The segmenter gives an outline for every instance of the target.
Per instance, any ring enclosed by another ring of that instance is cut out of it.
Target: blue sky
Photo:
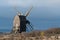
[[[39,29],[44,29],[45,26],[45,29],[56,26],[60,27],[59,23],[60,25],[60,20],[59,22],[60,18],[60,0],[0,0],[0,27],[2,28],[12,28],[12,25],[13,19],[16,14],[16,10],[13,8],[15,7],[19,10],[24,14],[25,14],[25,12],[30,8],[28,7],[33,6],[32,12],[31,10],[29,17],[28,15],[28,19],[32,22],[35,27],[36,25],[35,30],[37,27],[37,29],[41,28]],[[2,26],[3,27],[1,27],[1,26]]]
[[[41,16],[41,15],[45,17],[47,14],[49,18],[50,17],[52,16],[50,15],[55,16],[59,16],[60,12],[59,9],[60,11],[60,0],[0,0],[0,7],[3,12],[6,7],[10,12],[13,12],[14,12],[14,8],[12,7],[20,7],[18,9],[22,11],[28,10],[27,9],[32,5],[33,6],[33,10],[31,11],[35,11],[38,10],[38,14],[37,12],[33,14],[36,14],[40,16]],[[10,14],[11,14],[15,15],[12,13],[5,13],[1,12],[0,15],[1,16],[8,15],[8,18]],[[44,11],[42,12],[46,11],[48,13],[40,13],[40,11]],[[8,8],[11,7],[10,9]],[[24,9],[25,9],[25,10],[21,10]],[[4,8],[4,9],[3,10],[3,8]],[[12,10],[13,11],[11,11],[11,10]],[[49,14],[49,12],[50,12],[50,13]],[[3,14],[5,15],[2,15]]]

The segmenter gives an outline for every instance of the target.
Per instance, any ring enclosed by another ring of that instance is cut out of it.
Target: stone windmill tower
[[[30,8],[26,13],[24,16],[21,12],[18,11],[17,13],[19,13],[14,17],[13,26],[13,30],[11,30],[15,33],[27,32],[26,31],[26,24],[29,24],[30,26],[30,23],[26,18],[29,14],[32,8],[31,6]]]

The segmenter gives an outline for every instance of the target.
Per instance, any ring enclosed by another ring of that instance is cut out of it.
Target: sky
[[[0,0],[0,6],[11,6],[15,5],[23,7],[26,7],[32,5],[36,7],[39,6],[37,7],[41,6],[52,7],[57,6],[58,7],[60,3],[60,0]]]
[[[30,8],[28,7],[33,6],[33,8],[30,13],[30,14],[27,18],[31,21],[34,26],[36,26],[35,29],[40,29],[38,28],[43,29],[44,29],[45,26],[45,29],[52,27],[58,26],[59,28],[60,24],[59,26],[60,22],[59,19],[60,21],[60,0],[0,0],[0,26],[1,28],[0,29],[5,28],[10,29],[8,28],[12,28],[13,24],[12,21],[13,23],[13,19],[16,14],[16,10],[13,8],[15,7],[24,14],[25,14],[25,12]]]
[[[52,14],[53,16],[59,16],[60,12],[59,10],[60,10],[60,0],[0,0],[0,8],[4,8],[4,9],[1,9],[1,10],[4,10],[6,7],[8,10],[12,12],[11,10],[13,10],[14,13],[14,7],[17,7],[19,10],[24,11],[27,10],[30,6],[33,6],[33,9],[31,10],[35,11],[38,10],[39,13],[36,12],[35,14],[36,14],[40,16],[40,15],[46,14],[44,16],[48,15],[48,17],[51,17]],[[0,16],[5,16],[1,14],[4,14],[9,16],[11,13],[3,13],[1,11]],[[47,11],[48,13],[41,13],[39,11]],[[22,10],[22,9],[25,9],[25,10]],[[10,7],[10,10],[9,7]],[[50,12],[50,11],[52,11]],[[53,12],[51,13],[51,12]],[[57,12],[59,12],[57,13]],[[14,15],[14,14],[12,13]],[[19,7],[19,8],[18,7]],[[6,10],[5,10],[6,11]],[[49,12],[50,12],[50,13]]]

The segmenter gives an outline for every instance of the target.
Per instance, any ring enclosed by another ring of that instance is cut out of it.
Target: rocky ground
[[[36,30],[31,32],[27,32],[17,33],[1,33],[0,36],[0,40],[38,40],[36,39],[41,40],[56,40],[54,39],[58,40],[59,39],[60,40],[60,28],[56,28],[47,30],[43,31],[40,31]]]

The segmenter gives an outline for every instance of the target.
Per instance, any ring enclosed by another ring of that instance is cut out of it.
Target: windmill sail
[[[26,12],[25,16],[28,16],[32,8],[31,6],[30,9]]]
[[[14,9],[18,12],[16,13],[23,14],[19,11],[14,7]]]

